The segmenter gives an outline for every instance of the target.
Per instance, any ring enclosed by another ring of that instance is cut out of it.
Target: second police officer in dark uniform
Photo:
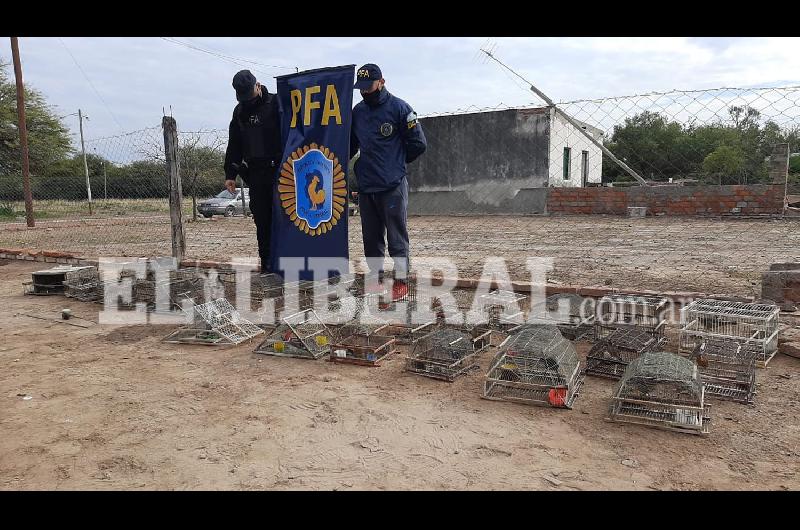
[[[269,93],[266,87],[260,84],[249,70],[242,70],[235,75],[232,83],[238,103],[233,112],[233,116],[229,127],[229,137],[224,164],[226,188],[234,194],[236,186],[235,180],[238,173],[249,187],[250,207],[255,222],[262,273],[270,272],[270,244],[273,191],[274,180],[282,153],[279,110],[276,96]]]
[[[364,251],[370,271],[367,289],[373,292],[379,290],[377,278],[382,272],[387,239],[389,253],[394,261],[395,279],[392,289],[392,300],[402,299],[408,292],[406,281],[409,265],[409,243],[407,221],[408,186],[406,164],[415,161],[426,149],[426,140],[415,113],[409,104],[388,92],[380,68],[374,64],[366,64],[357,71],[355,89],[359,89],[363,98],[353,109],[351,136],[351,159],[360,148],[360,155],[354,166],[358,187],[358,201],[361,220]]]

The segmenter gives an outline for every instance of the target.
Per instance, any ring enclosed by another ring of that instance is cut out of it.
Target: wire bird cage
[[[373,327],[385,325],[389,321],[379,312],[377,298],[372,295],[359,295],[348,292],[344,294],[327,293],[316,296],[313,300],[313,308],[325,308],[324,318],[327,324],[336,325],[356,324]]]
[[[536,305],[532,310],[531,320],[542,323],[556,325],[564,337],[573,341],[577,341],[590,334],[593,329],[595,318],[595,301],[591,298],[585,298],[575,294],[557,294],[546,298],[544,302]]]
[[[662,345],[663,339],[655,337],[647,331],[635,328],[621,328],[611,332],[593,345],[587,355],[584,374],[615,379],[619,379],[624,373],[629,364],[645,352],[652,351]]]
[[[277,298],[284,295],[284,291],[283,278],[279,275],[274,273],[270,273],[263,276],[259,275],[254,275],[253,280],[257,281],[261,288],[254,287],[256,286],[251,287],[255,296],[259,293],[261,299]]]
[[[529,324],[517,330],[504,341],[493,360],[485,377],[482,398],[571,409],[583,383],[583,377],[580,372],[578,355],[572,343],[563,337],[557,327],[552,325],[533,325]]]
[[[667,309],[668,299],[664,297],[631,295],[627,294],[615,294],[602,297],[596,304],[595,335],[595,340],[599,340],[617,329],[634,327],[646,330],[654,336],[659,337],[663,336]]]
[[[679,353],[691,353],[696,346],[706,338],[730,339],[740,343],[744,349],[754,350],[756,366],[765,367],[777,352],[778,344],[779,309],[777,305],[725,301],[712,299],[697,299],[682,309],[680,319]]]
[[[73,298],[81,301],[90,302],[102,300],[104,296],[104,284],[97,268],[93,266],[89,266],[66,272],[64,282],[64,292],[66,297]]]
[[[327,326],[312,308],[311,310],[304,310],[284,318],[283,321],[289,328],[298,341],[305,349],[307,353],[303,357],[308,358],[317,359],[329,353],[330,345],[335,337]]]
[[[383,323],[364,323],[354,320],[345,324],[336,326],[330,326],[331,331],[333,338],[333,342],[341,341],[352,335],[370,335],[374,334],[389,335],[381,330],[387,326]]]
[[[399,323],[388,323],[380,327],[375,331],[381,334],[394,337],[396,345],[403,345],[407,346],[412,344],[419,339],[437,329],[436,321],[429,321],[418,325],[417,324]]]
[[[695,434],[708,434],[710,425],[710,405],[705,403],[705,389],[699,371],[692,361],[672,353],[664,352],[646,352],[629,364],[624,374],[615,387],[609,409],[609,421],[640,424],[680,432]]]
[[[371,366],[380,366],[382,360],[395,351],[396,340],[392,337],[355,326],[347,336],[342,337],[343,333],[331,343],[329,361],[336,363],[341,363]]]
[[[739,343],[733,340],[708,337],[695,347],[691,357],[697,363],[707,396],[744,403],[752,403],[755,392],[755,360],[756,354],[753,349],[745,348]]]
[[[193,326],[181,328],[162,339],[166,342],[200,344],[238,344],[265,332],[261,328],[240,316],[237,310],[224,297],[210,302],[193,306]]]
[[[158,311],[162,309],[168,311],[182,308],[182,302],[187,299],[191,300],[193,305],[203,301],[204,295],[203,281],[195,269],[169,270],[166,278],[159,278],[149,274],[150,278],[133,280],[132,303],[145,303],[148,311]],[[159,300],[159,293],[165,293],[168,307],[164,308],[157,307]]]
[[[254,353],[269,355],[310,359],[316,359],[313,353],[307,349],[305,345],[296,335],[292,330],[290,326],[285,323],[281,323],[254,349]]]
[[[283,288],[283,294],[276,300],[282,308],[294,308],[295,310],[304,311],[312,310],[314,307],[314,282],[306,280],[297,281],[284,283]]]
[[[406,357],[405,370],[429,377],[452,382],[459,376],[477,366],[476,361],[477,355],[489,347],[489,332],[469,334],[455,329],[437,329],[415,341],[411,353]]]
[[[487,318],[489,327],[495,328],[499,327],[501,319],[510,319],[519,318],[523,314],[519,305],[529,297],[507,290],[495,289],[484,295],[480,295],[480,302],[482,310]]]

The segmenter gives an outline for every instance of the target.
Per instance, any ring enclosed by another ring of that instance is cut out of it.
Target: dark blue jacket
[[[352,119],[350,156],[353,157],[360,148],[361,154],[354,167],[360,193],[374,193],[394,189],[406,175],[406,165],[420,156],[426,149],[426,141],[423,131],[411,106],[401,99],[394,96],[383,88],[376,104],[372,107],[362,100],[354,107]]]

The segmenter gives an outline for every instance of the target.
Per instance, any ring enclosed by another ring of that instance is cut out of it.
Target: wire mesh
[[[730,339],[741,343],[745,349],[756,351],[756,364],[764,368],[777,352],[778,346],[779,308],[775,305],[735,302],[711,299],[698,299],[681,309],[680,353],[690,352],[706,338]]]
[[[74,298],[81,301],[91,302],[95,301],[102,300],[104,296],[104,285],[97,268],[93,266],[87,266],[66,273],[64,283],[65,289],[64,294],[69,298]]]
[[[329,358],[330,362],[371,366],[379,366],[384,359],[396,351],[395,346],[396,342],[393,337],[375,332],[364,333],[354,332],[345,337],[336,339],[331,345]]]
[[[619,328],[636,328],[645,330],[657,337],[663,336],[664,328],[666,321],[666,311],[669,300],[663,297],[620,294],[604,295],[597,303],[596,308],[595,331],[595,340],[599,340]]]
[[[618,422],[635,423],[695,434],[708,434],[711,421],[709,407],[705,402],[705,389],[698,370],[692,361],[669,352],[646,352],[630,363],[622,377],[615,387],[609,411],[609,419]]]
[[[528,404],[571,408],[583,383],[583,378],[580,373],[577,352],[571,342],[563,337],[557,327],[552,325],[527,325],[508,337],[500,347],[491,364],[484,381],[483,397],[487,399],[510,401]]]
[[[283,319],[297,338],[311,354],[315,359],[329,353],[331,343],[333,339],[333,335],[328,327],[318,316],[314,310],[305,310],[288,316]]]
[[[585,371],[587,375],[617,379],[623,376],[629,364],[645,352],[653,351],[661,345],[663,340],[654,336],[646,330],[631,328],[622,328],[615,330],[594,344],[587,355]]]
[[[198,304],[193,307],[194,314],[205,323],[207,328],[212,330],[223,337],[232,344],[238,344],[265,332],[256,325],[240,316],[237,310],[224,297],[202,304]]]
[[[595,317],[595,303],[594,299],[573,294],[556,294],[546,298],[544,302],[533,307],[530,311],[536,320],[543,323],[556,325],[564,337],[573,341],[581,340],[593,333]]]
[[[698,365],[707,396],[745,403],[752,403],[755,392],[755,363],[756,353],[754,349],[744,347],[738,342],[726,339],[707,337],[692,351],[692,358]]]
[[[437,329],[416,340],[410,353],[406,358],[405,370],[425,376],[450,382],[476,367],[477,355],[488,348],[489,333],[470,334],[454,329]]]

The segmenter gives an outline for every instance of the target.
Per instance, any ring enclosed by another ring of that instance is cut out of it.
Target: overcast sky
[[[20,46],[25,81],[43,93],[59,114],[69,114],[81,108],[90,118],[85,131],[88,139],[159,125],[163,107],[170,107],[181,131],[227,127],[235,101],[230,79],[237,70],[248,67],[272,92],[275,88],[274,76],[319,67],[375,62],[382,68],[388,89],[411,104],[420,115],[454,110],[470,106],[521,105],[541,103],[520,83],[514,82],[500,66],[480,56],[479,50],[488,37],[462,38],[351,38],[257,38],[181,37],[175,39],[217,53],[257,62],[238,64],[158,38],[66,38],[21,37]],[[589,38],[571,37],[567,38],[492,38],[494,53],[556,101],[633,94],[654,90],[800,85],[800,38]],[[11,58],[9,37],[0,40],[0,58],[9,63]],[[66,123],[77,132],[77,117],[69,117]]]

